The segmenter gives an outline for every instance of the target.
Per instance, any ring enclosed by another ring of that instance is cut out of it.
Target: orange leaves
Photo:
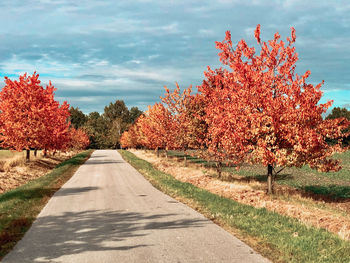
[[[328,170],[337,169],[337,163],[327,159],[334,148],[325,142],[325,137],[338,139],[345,135],[341,131],[347,124],[339,126],[341,122],[326,124],[323,120],[321,115],[332,103],[318,104],[323,92],[319,91],[322,83],[316,86],[305,83],[310,74],[308,70],[301,78],[295,74],[295,64],[298,59],[295,49],[292,45],[296,39],[294,27],[291,31],[291,38],[287,39],[287,44],[280,40],[280,35],[276,33],[273,40],[266,42],[260,40],[260,25],[258,25],[254,34],[257,41],[261,46],[261,54],[255,54],[255,50],[242,39],[235,49],[230,48],[230,34],[226,34],[224,41],[215,44],[221,51],[219,55],[221,61],[230,67],[230,71],[221,69],[213,70],[209,68],[205,73],[206,78],[202,85],[198,87],[203,96],[206,103],[206,121],[208,125],[209,151],[218,156],[226,155],[227,158],[235,158],[236,162],[243,161],[247,156],[265,165],[279,165],[300,166],[306,164]]]
[[[255,30],[254,35],[256,39],[259,44],[261,43],[260,34],[260,26],[261,28],[260,24],[258,24]]]
[[[54,99],[54,93],[55,89],[51,82],[45,88],[40,85],[39,74],[34,73],[31,77],[26,74],[20,76],[18,80],[13,81],[5,76],[5,85],[0,93],[0,113],[2,147],[8,147],[19,151],[26,149],[64,150],[69,140],[69,136],[68,132],[69,126],[68,120],[69,114],[68,110],[69,105],[66,101],[62,105]]]

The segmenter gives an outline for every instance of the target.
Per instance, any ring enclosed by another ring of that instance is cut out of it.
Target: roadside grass
[[[19,152],[7,150],[2,149],[1,151],[0,149],[0,160],[15,157],[13,156],[18,156],[23,155],[23,159],[24,158],[24,154],[23,152]]]
[[[67,181],[71,178],[80,165],[84,163],[89,157],[94,150],[89,150],[78,154],[56,166],[50,173],[15,189],[4,193],[0,195],[0,259],[4,257],[23,236],[52,195]]]
[[[278,184],[285,185],[306,191],[313,194],[322,195],[335,199],[345,199],[350,198],[350,151],[335,154],[334,158],[342,160],[342,169],[337,172],[319,172],[310,168],[307,166],[301,167],[303,168],[290,167],[285,168],[276,178],[276,183]],[[223,168],[223,172],[235,174],[240,176],[248,181],[254,180],[262,182],[265,182],[267,173],[266,168],[260,165],[251,165],[245,164],[237,171],[235,167],[227,166]],[[207,168],[215,168],[215,162],[208,162],[202,159],[187,155],[186,156],[188,161],[197,164],[203,165]],[[185,155],[182,151],[169,151],[168,156],[183,159]],[[216,172],[213,169],[211,176],[216,176]]]
[[[350,262],[350,242],[341,239],[335,235],[325,230],[312,227],[301,224],[297,220],[268,211],[264,208],[259,209],[216,195],[187,183],[180,182],[173,177],[156,169],[149,163],[144,160],[138,158],[133,154],[124,150],[120,150],[122,157],[132,165],[150,181],[155,187],[187,204],[205,215],[239,237],[254,248],[263,255],[275,262]]]

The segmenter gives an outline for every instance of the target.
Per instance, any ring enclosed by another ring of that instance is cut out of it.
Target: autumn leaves
[[[168,89],[162,102],[150,107],[122,137],[121,142],[124,147],[145,147],[153,149],[205,149],[208,158],[221,162],[229,160],[238,166],[244,162],[260,163],[268,168],[268,192],[273,193],[274,167],[309,165],[323,171],[340,170],[338,161],[330,159],[331,154],[341,149],[342,138],[347,135],[342,132],[350,125],[345,119],[331,120],[323,120],[322,115],[333,103],[318,104],[323,94],[320,89],[322,84],[314,85],[306,83],[310,74],[308,70],[302,77],[295,73],[298,57],[294,45],[296,38],[294,29],[291,30],[291,36],[284,41],[280,40],[280,36],[277,32],[272,40],[265,42],[260,39],[260,24],[255,31],[259,52],[242,40],[233,47],[230,32],[227,32],[224,41],[216,43],[216,48],[220,50],[219,57],[225,68],[213,69],[209,68],[205,73],[205,78],[196,95],[191,95],[191,89],[186,89],[182,94],[178,86],[172,94]],[[333,145],[327,144],[327,138],[337,142]]]
[[[31,77],[26,74],[19,77],[19,80],[11,80],[5,77],[5,84],[0,93],[0,126],[1,146],[19,151],[34,149],[43,149],[45,154],[48,151],[67,150],[72,148],[77,149],[87,148],[89,141],[88,136],[82,131],[71,128],[68,121],[69,113],[68,111],[69,105],[66,101],[62,105],[54,99],[54,93],[55,89],[51,82],[45,88],[40,85],[39,74],[34,73]],[[27,160],[30,155],[27,154]]]

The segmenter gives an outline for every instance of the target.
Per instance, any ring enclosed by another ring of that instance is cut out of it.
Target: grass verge
[[[173,177],[154,168],[150,163],[138,158],[133,154],[124,150],[120,150],[122,157],[132,165],[150,181],[154,186],[167,194],[184,202],[205,215],[239,237],[263,255],[275,262],[350,262],[350,242],[342,240],[334,234],[322,229],[306,226],[294,219],[271,212],[263,208],[259,209],[216,195],[187,183],[180,182]]]
[[[56,166],[50,173],[15,189],[0,195],[0,259],[2,259],[14,246],[23,236],[52,195],[67,181],[71,178],[80,165],[84,163],[90,156],[93,151],[89,150],[84,152],[80,153]]]
[[[306,166],[301,168],[293,167],[288,167],[281,172],[276,178],[276,183],[279,184],[284,185],[303,190],[310,193],[327,197],[334,200],[341,199],[346,199],[350,198],[350,149],[347,152],[335,154],[334,158],[341,160],[343,168],[337,172],[319,172]],[[266,176],[267,172],[266,167],[256,164],[257,165],[244,164],[238,171],[233,167],[229,166],[223,167],[223,172],[239,175],[248,180],[254,180],[262,182],[266,182],[267,178]],[[216,163],[214,161],[208,162],[202,159],[187,155],[186,156],[188,161],[192,163],[204,165],[207,168],[215,168]],[[185,155],[182,151],[169,151],[168,156],[183,159]],[[213,171],[213,175],[216,176],[216,171]]]

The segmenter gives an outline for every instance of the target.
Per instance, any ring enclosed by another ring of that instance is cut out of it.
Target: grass
[[[0,150],[0,160],[5,159],[11,158],[15,156],[18,156],[23,155],[23,159],[24,158],[24,154],[23,152],[19,152],[7,150]]]
[[[149,163],[124,150],[119,150],[125,160],[126,160],[148,179],[153,185],[162,191],[184,202],[203,213],[209,218],[223,226],[228,230],[234,233],[240,238],[249,244],[262,254],[275,262],[350,262],[350,242],[342,240],[334,234],[330,233],[325,230],[307,226],[300,223],[295,219],[289,218],[267,210],[263,208],[259,209],[216,195],[187,183],[180,182],[171,176],[156,169]]]
[[[15,189],[4,193],[0,195],[0,244],[1,248],[0,253],[0,259],[9,252],[29,228],[35,219],[52,195],[73,175],[80,165],[84,163],[92,153],[92,149],[76,155],[70,159],[63,162],[58,165],[48,174]]]
[[[337,154],[333,157],[342,161],[343,169],[337,172],[322,173],[305,166],[301,168],[297,168],[293,167],[284,169],[276,178],[277,184],[286,185],[296,188],[301,189],[314,194],[324,195],[334,199],[343,199],[350,198],[350,151],[343,153]],[[248,180],[266,181],[267,168],[260,165],[243,165],[238,171],[233,167],[224,167],[222,171],[236,174]],[[204,165],[209,168],[215,168],[215,162],[206,162],[205,160],[187,155],[188,162],[190,162]],[[185,156],[183,152],[179,151],[169,151],[169,156],[180,158]]]

